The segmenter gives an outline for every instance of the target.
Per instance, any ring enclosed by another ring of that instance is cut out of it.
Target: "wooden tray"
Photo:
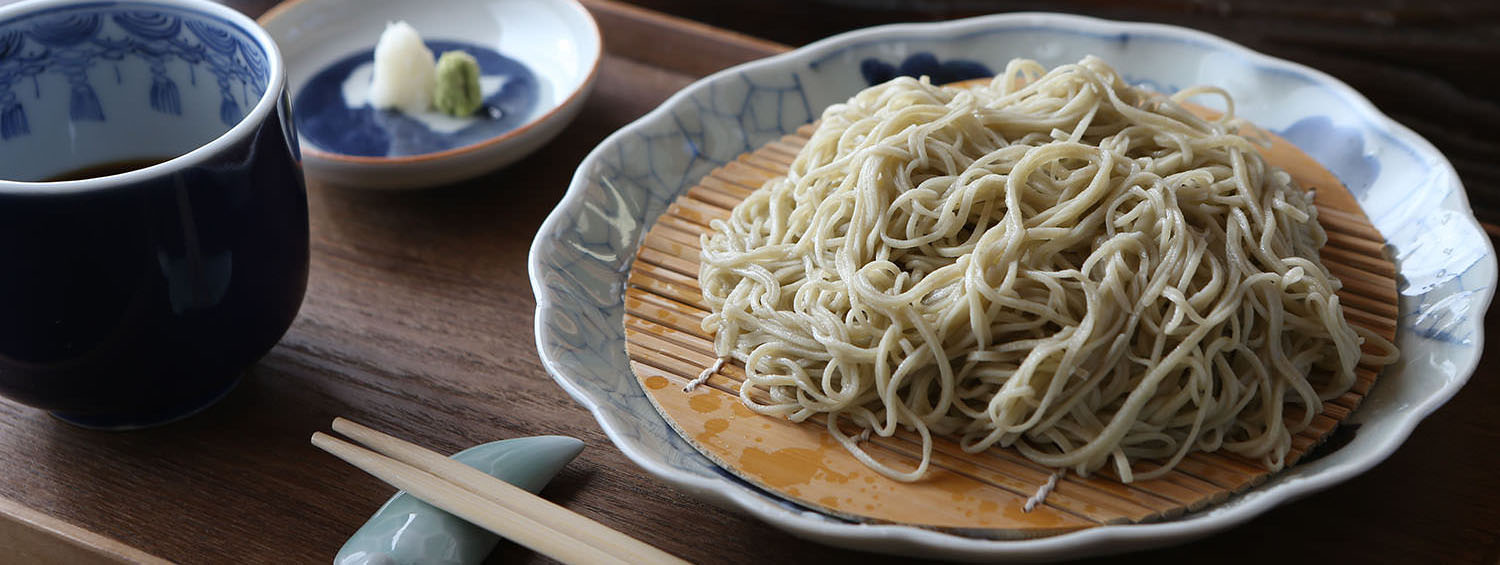
[[[737,397],[745,371],[738,362],[730,363],[690,393],[683,387],[716,361],[711,335],[700,327],[707,310],[697,283],[699,239],[712,219],[727,217],[731,208],[770,178],[783,175],[813,130],[812,124],[714,171],[671,205],[644,239],[630,273],[624,322],[632,368],[650,399],[682,437],[717,464],[756,485],[805,506],[857,521],[909,524],[1001,538],[1046,536],[1099,525],[1156,520],[1203,508],[1262,482],[1271,474],[1261,463],[1228,453],[1193,453],[1164,477],[1124,484],[1113,478],[1065,476],[1041,505],[1026,513],[1022,507],[1051,476],[1051,470],[1025,459],[1014,449],[991,449],[978,454],[964,453],[952,439],[935,438],[929,476],[912,484],[894,481],[867,468],[829,437],[821,417],[800,424],[751,412]],[[1288,171],[1300,185],[1315,187],[1320,219],[1330,236],[1321,258],[1345,284],[1339,293],[1348,321],[1394,340],[1397,303],[1394,265],[1385,257],[1383,240],[1341,183],[1310,157],[1286,141],[1265,132],[1274,142],[1265,152],[1270,161]],[[1356,408],[1381,368],[1361,364],[1353,390],[1326,403],[1312,425],[1294,437],[1288,465],[1295,463]],[[873,457],[899,468],[913,468],[920,458],[920,444],[913,433],[888,438],[872,437],[865,447]]]
[[[492,439],[544,433],[578,436],[589,446],[544,492],[548,498],[696,563],[829,563],[851,559],[847,550],[803,540],[745,514],[702,503],[643,471],[611,444],[591,415],[554,384],[536,356],[525,258],[537,226],[566,189],[574,167],[598,141],[703,75],[736,63],[784,52],[786,47],[608,0],[584,0],[604,32],[606,55],[597,87],[574,125],[526,162],[462,186],[424,194],[349,194],[312,188],[314,254],[308,296],[297,325],[224,403],[186,422],[155,430],[116,434],[75,429],[35,410],[0,399],[0,546],[9,561],[69,563],[150,561],[136,550],[183,563],[329,563],[338,547],[395,490],[309,446],[306,436],[341,415],[392,430],[432,448],[455,450]],[[1121,563],[1285,560],[1288,555],[1335,553],[1351,561],[1496,563],[1500,541],[1500,455],[1476,447],[1500,442],[1500,414],[1488,401],[1499,394],[1500,356],[1487,352],[1465,390],[1424,422],[1391,458],[1357,478],[1201,542],[1111,559]],[[1261,51],[1286,53],[1345,79],[1450,152],[1479,211],[1493,210],[1500,188],[1484,147],[1474,148],[1464,133],[1484,127],[1484,115],[1454,111],[1482,100],[1485,88],[1458,88],[1441,80],[1410,80],[1438,71],[1420,61],[1459,60],[1498,48],[1477,38],[1483,23],[1496,20],[1482,6],[1432,2],[1394,14],[1401,21],[1442,13],[1431,25],[1390,26],[1353,7],[1339,11],[1303,2],[1309,21],[1288,30],[1284,15],[1255,11],[1256,2],[1230,0],[1237,10],[1182,13],[1182,2],[1123,5],[1112,14],[1125,20],[1170,20],[1223,36]],[[960,15],[878,9],[852,11],[836,2],[691,2],[684,0],[631,0],[782,37],[812,39],[862,25]],[[488,562],[525,564],[546,560],[504,541]],[[224,4],[256,16],[277,0],[224,0]],[[1410,46],[1436,32],[1446,41],[1421,43],[1434,57],[1409,58]],[[910,559],[859,553],[864,564],[905,563]],[[1431,105],[1404,104],[1415,92],[1441,101]],[[1392,56],[1369,57],[1370,49],[1347,49],[1350,40]],[[1330,16],[1343,25],[1337,37],[1325,33]],[[1485,321],[1491,336],[1500,328],[1500,313]]]

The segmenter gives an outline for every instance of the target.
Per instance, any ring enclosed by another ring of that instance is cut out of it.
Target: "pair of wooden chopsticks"
[[[456,516],[501,535],[521,545],[565,563],[687,563],[681,559],[473,468],[426,449],[342,418],[333,421],[334,430],[370,448],[364,448],[320,432],[311,436],[313,444],[382,480]]]

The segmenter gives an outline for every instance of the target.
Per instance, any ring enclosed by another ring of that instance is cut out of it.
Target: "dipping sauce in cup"
[[[300,308],[308,274],[308,223],[306,193],[285,85],[284,67],[275,43],[251,18],[207,0],[150,0],[111,2],[39,0],[0,7],[0,395],[50,411],[65,420],[85,426],[120,429],[160,424],[190,415],[226,395],[243,372],[279,340]]]

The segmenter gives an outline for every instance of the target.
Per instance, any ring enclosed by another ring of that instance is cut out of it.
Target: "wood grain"
[[[79,565],[127,562],[154,565],[168,563],[163,560],[104,536],[27,507],[9,499],[0,498],[0,547],[5,549],[5,560],[35,564]]]
[[[966,531],[1000,539],[1044,537],[1102,525],[1158,520],[1205,508],[1264,481],[1272,472],[1257,462],[1227,453],[1192,453],[1164,476],[1123,485],[1108,477],[1064,477],[1043,504],[1027,512],[1023,508],[1052,472],[1010,448],[967,454],[953,438],[935,438],[931,466],[924,479],[904,484],[873,472],[833,440],[823,416],[800,423],[754,414],[739,401],[746,370],[734,359],[696,386],[701,372],[714,365],[713,336],[700,325],[708,310],[697,280],[700,238],[711,231],[708,220],[726,218],[732,208],[768,179],[785,174],[795,159],[794,149],[805,145],[817,126],[812,124],[714,170],[678,198],[645,236],[630,272],[624,320],[627,350],[636,378],[655,407],[685,440],[718,465],[761,488],[807,507],[861,522],[906,524],[929,528]],[[1382,315],[1397,305],[1393,266],[1382,247],[1384,240],[1343,185],[1330,172],[1286,140],[1260,130],[1272,144],[1262,150],[1270,163],[1287,171],[1300,187],[1314,188],[1320,223],[1328,230],[1350,236],[1326,246],[1342,251],[1323,260],[1344,285],[1339,295],[1363,299],[1343,305],[1348,321],[1394,341],[1396,324]],[[1326,402],[1312,424],[1293,436],[1286,463],[1293,466],[1356,408],[1383,366],[1362,363],[1354,390]],[[921,439],[909,431],[889,437],[872,436],[862,447],[868,455],[896,469],[913,469],[921,462]],[[1293,426],[1305,413],[1299,410],[1286,416]],[[1214,111],[1190,105],[1196,113],[1212,118]]]
[[[549,433],[573,435],[588,448],[542,493],[552,500],[691,561],[713,563],[905,563],[911,560],[851,552],[804,541],[742,515],[707,505],[646,475],[612,446],[589,415],[554,384],[536,359],[525,257],[534,231],[562,194],[574,167],[594,144],[705,72],[777,51],[716,50],[711,30],[677,48],[684,55],[649,64],[631,50],[670,30],[623,16],[603,29],[608,53],[595,91],[577,121],[540,152],[504,171],[437,191],[407,194],[366,194],[314,186],[311,192],[314,249],[309,294],[301,316],[286,337],[223,403],[183,423],[144,432],[113,434],[75,429],[32,409],[0,400],[0,494],[30,509],[164,558],[185,563],[328,563],[342,543],[394,490],[306,444],[307,435],[345,415],[447,452],[505,437]],[[1097,561],[1101,563],[1281,563],[1291,555],[1333,555],[1360,563],[1494,563],[1500,559],[1500,472],[1500,416],[1491,399],[1500,397],[1500,357],[1488,350],[1467,389],[1423,423],[1391,459],[1347,483],[1281,507],[1232,530],[1186,545]],[[1409,96],[1402,90],[1441,70],[1388,54],[1431,38],[1420,51],[1450,67],[1494,60],[1496,15],[1489,2],[1346,0],[1330,5],[1306,2],[1279,9],[1337,11],[1352,24],[1322,19],[1272,22],[1270,0],[1116,2],[1066,0],[1030,6],[1088,12],[1124,19],[1180,22],[1331,71],[1361,89],[1454,155],[1446,136],[1474,146],[1466,161],[1494,168],[1494,140],[1456,114],[1470,107],[1493,113],[1494,73],[1450,73]],[[958,10],[1011,9],[1022,3],[926,2],[908,11],[856,7],[857,0],[700,2],[689,0],[635,0],[639,3],[734,26],[749,34],[797,44],[854,25],[957,16]],[[1371,56],[1352,46],[1333,51],[1260,39],[1278,34],[1310,37],[1320,27],[1370,46],[1403,37]],[[490,556],[493,563],[536,563],[544,559],[515,545],[503,544]],[[1459,166],[1470,191],[1491,195],[1495,185]],[[224,0],[254,17],[276,0]],[[1389,25],[1358,21],[1361,12],[1402,13]],[[1457,104],[1425,104],[1432,90],[1453,90]],[[634,12],[607,1],[589,0],[596,14]],[[1486,317],[1486,332],[1500,332],[1500,315]],[[1469,51],[1448,46],[1481,45]]]

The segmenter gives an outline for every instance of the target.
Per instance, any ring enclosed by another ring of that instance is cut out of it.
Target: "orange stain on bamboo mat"
[[[655,390],[659,390],[664,388],[669,385],[669,381],[665,377],[657,376],[652,376],[645,379],[645,385],[649,388]]]
[[[730,403],[730,407],[733,414],[738,417],[760,417],[748,408],[736,398],[736,401]]]
[[[841,485],[849,482],[852,477],[852,473],[848,474],[833,473],[835,472],[825,470],[825,473],[822,478],[826,480],[827,482]]]
[[[704,393],[694,395],[690,397],[689,404],[692,409],[700,413],[707,414],[716,412],[720,410],[722,406],[721,398],[717,392],[709,391]]]
[[[746,448],[741,456],[740,463],[745,471],[760,478],[772,487],[783,488],[792,485],[810,483],[823,467],[823,450],[818,450],[799,448],[784,448],[768,452],[757,448]]]
[[[705,422],[705,432],[699,435],[695,438],[700,442],[707,443],[715,439],[718,434],[726,431],[729,427],[729,422],[725,419],[711,419]]]
[[[683,319],[673,311],[665,308],[658,308],[656,311],[656,315],[661,322],[669,324],[679,324]]]
[[[972,494],[983,486],[982,484],[951,473],[943,473],[933,479],[932,484],[935,488],[949,493],[953,502],[958,503],[972,501]]]

